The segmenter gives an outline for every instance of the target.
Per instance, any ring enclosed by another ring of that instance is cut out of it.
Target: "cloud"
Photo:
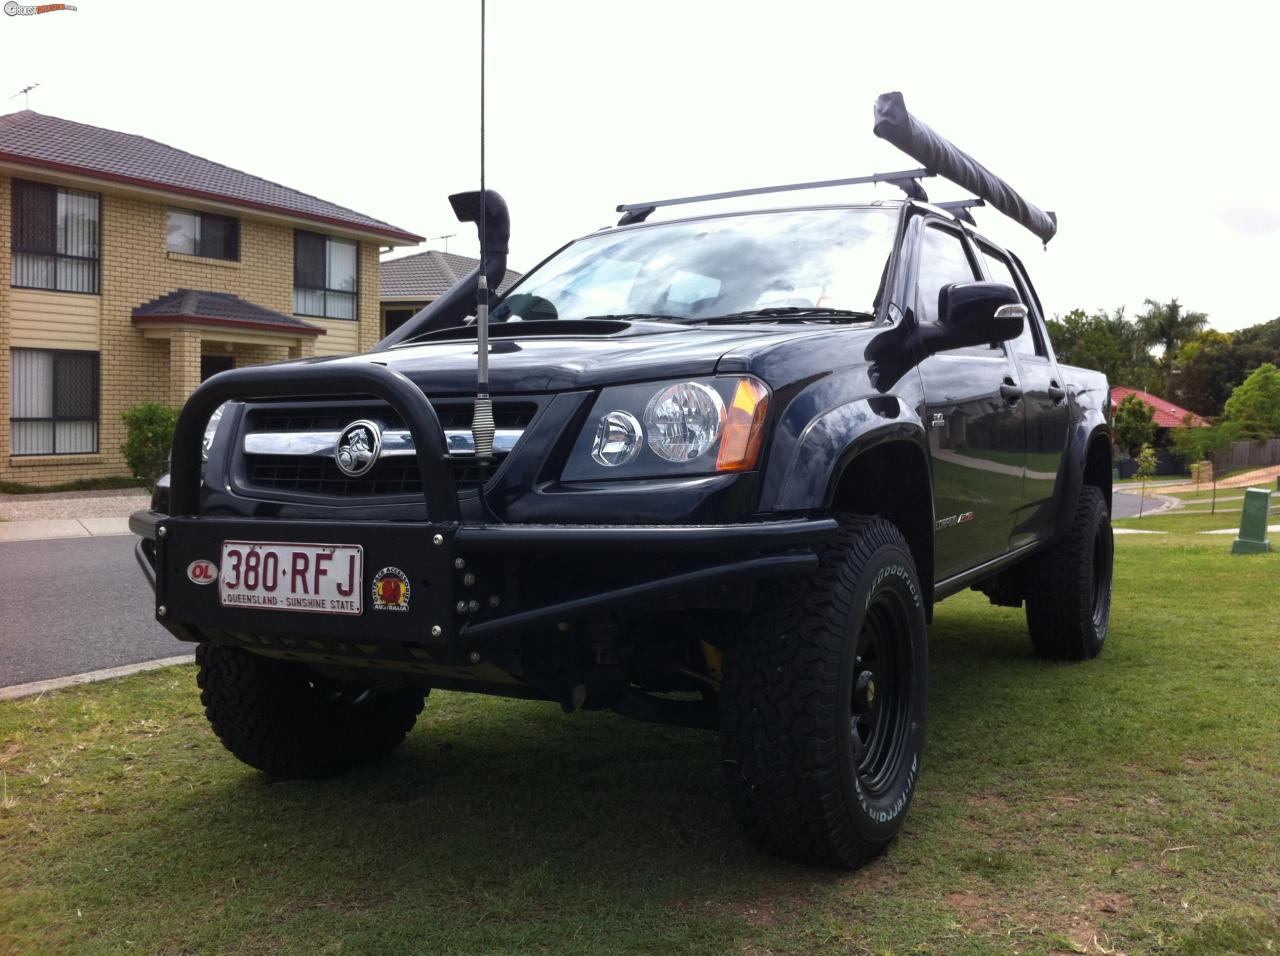
[[[1239,235],[1247,237],[1263,236],[1280,231],[1280,205],[1274,205],[1258,203],[1231,202],[1218,207],[1217,213],[1229,230]]]

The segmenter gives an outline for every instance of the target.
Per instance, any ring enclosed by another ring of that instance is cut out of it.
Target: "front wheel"
[[[919,777],[925,724],[927,651],[924,606],[914,562],[903,536],[893,524],[877,518],[851,518],[843,522],[837,539],[820,554],[821,567],[808,578],[772,583],[763,588],[746,635],[727,649],[720,707],[722,761],[733,811],[745,834],[771,852],[803,863],[849,868],[860,866],[881,851],[900,830]]]
[[[375,689],[321,677],[302,664],[267,658],[238,648],[206,643],[197,645],[198,684],[207,719],[225,747],[243,762],[269,774],[287,778],[327,777],[386,755],[400,743],[416,722],[427,692],[419,688]]]

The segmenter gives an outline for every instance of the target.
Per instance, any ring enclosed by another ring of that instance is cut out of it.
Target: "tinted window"
[[[927,322],[937,321],[939,294],[944,286],[952,283],[974,281],[976,277],[959,235],[950,231],[934,227],[926,227],[922,241],[917,283],[917,301],[921,320]]]
[[[1004,257],[985,247],[979,247],[987,270],[992,281],[1006,284],[1018,291],[1019,299],[1025,303],[1025,298],[1015,277],[1010,265]],[[1034,317],[1029,313],[1020,337],[1013,342],[1013,350],[1019,354],[1044,356],[1045,352],[1036,335]]]

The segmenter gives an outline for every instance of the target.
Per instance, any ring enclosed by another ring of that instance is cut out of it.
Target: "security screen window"
[[[494,312],[494,320],[577,319],[614,315],[642,315],[690,321],[771,311],[828,310],[870,320],[879,304],[898,219],[897,209],[876,206],[758,213],[631,227],[579,240],[527,276]]]
[[[188,210],[169,209],[168,216],[166,247],[168,251],[188,255],[232,261],[239,260],[239,220],[232,217]]]
[[[12,248],[11,285],[16,287],[79,293],[97,294],[99,290],[99,198],[97,194],[14,178],[12,182]]]
[[[98,449],[99,393],[99,354],[95,352],[22,349],[12,349],[11,410],[11,454],[17,456],[97,453]]]
[[[357,319],[358,268],[357,243],[300,230],[295,232],[295,278],[294,311],[297,315],[338,319]]]

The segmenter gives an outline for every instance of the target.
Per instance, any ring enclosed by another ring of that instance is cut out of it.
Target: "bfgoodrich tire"
[[[745,637],[727,648],[720,706],[720,738],[725,777],[733,811],[744,832],[766,850],[803,863],[848,868],[860,866],[881,851],[900,830],[920,774],[926,705],[926,630],[922,593],[908,546],[896,527],[881,519],[852,518],[843,522],[837,539],[820,554],[820,568],[808,578],[783,581],[763,588]]]
[[[287,778],[328,777],[386,755],[404,739],[422,709],[427,691],[415,688],[371,689],[318,677],[304,665],[261,657],[238,648],[202,643],[197,646],[198,682],[206,716],[223,745],[243,762],[269,774]]]
[[[1108,510],[1102,492],[1096,487],[1086,486],[1081,489],[1070,527],[1062,539],[1036,558],[1031,570],[1026,598],[1028,628],[1036,653],[1044,659],[1081,660],[1096,657],[1101,651],[1108,631],[1112,589],[1113,539]]]

